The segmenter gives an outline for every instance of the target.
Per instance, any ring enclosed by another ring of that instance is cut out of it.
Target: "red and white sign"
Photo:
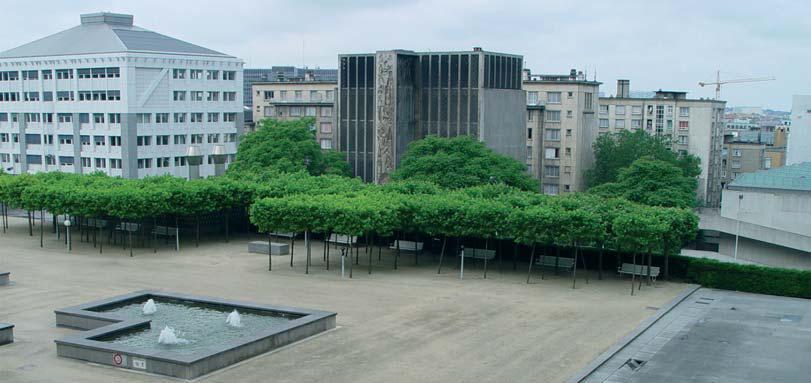
[[[123,364],[124,359],[122,355],[117,353],[113,355],[113,362],[114,364],[119,366]]]

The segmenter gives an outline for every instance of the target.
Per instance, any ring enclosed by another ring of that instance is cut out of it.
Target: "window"
[[[110,136],[109,139],[111,148],[112,147],[120,147],[121,145],[121,137],[119,136]]]
[[[295,100],[301,100],[303,95],[303,91],[299,90],[295,90],[294,93]]]
[[[740,149],[733,149],[733,156],[736,157],[741,157],[742,153]]]
[[[567,98],[570,99],[573,97],[573,92],[569,91],[568,93],[567,91]]]
[[[104,158],[95,158],[95,167],[98,168],[106,168],[106,159]]]
[[[80,79],[87,79],[91,78],[91,73],[90,68],[81,68],[77,69],[77,77]]]
[[[527,139],[530,140],[532,139],[532,128],[527,128]]]
[[[223,92],[222,95],[223,96],[222,99],[227,102],[229,101],[231,102],[236,101],[236,92]]]
[[[175,167],[186,166],[186,157],[174,157],[174,165]]]
[[[545,132],[546,132],[545,139],[549,141],[560,141],[560,130],[558,129],[546,129]]]
[[[642,107],[640,106],[632,106],[632,114],[635,115],[641,115],[642,113]]]
[[[189,71],[190,75],[190,79],[202,79],[203,75],[203,70],[197,69],[190,69]]]
[[[203,101],[204,96],[204,92],[202,91],[191,91],[190,93],[191,101]]]
[[[208,70],[206,73],[206,79],[209,80],[218,80],[219,78],[219,71],[217,70]]]
[[[306,107],[305,110],[305,115],[309,117],[313,117],[316,116],[316,108],[314,107]]]
[[[527,146],[526,153],[526,161],[531,161],[532,159],[532,146]]]
[[[281,100],[285,100],[287,96],[287,91],[283,90],[279,92],[280,94],[280,98]]]
[[[294,117],[298,117],[301,116],[301,107],[290,107],[289,110],[290,116]]]
[[[219,113],[208,113],[208,117],[207,121],[210,123],[215,123],[219,121]]]
[[[213,102],[219,101],[219,92],[212,91],[208,91],[210,92],[207,92],[207,101],[215,101]]]
[[[764,160],[764,169],[770,169],[771,167],[772,158],[770,157],[765,157]]]
[[[269,100],[274,98],[274,91],[270,90],[272,91],[265,91],[263,92],[264,96],[262,97],[266,100]]]
[[[329,101],[333,101],[334,99],[334,93],[332,90],[328,90],[326,91],[325,92],[326,96],[326,100]]]
[[[151,145],[151,136],[137,136],[137,146],[147,146]]]
[[[122,160],[120,159],[110,159],[110,168],[113,169],[121,169],[122,167]]]
[[[50,154],[51,155],[45,155],[45,164],[48,165],[55,165],[56,163],[56,159],[54,155]]]
[[[548,177],[559,177],[559,174],[560,170],[559,166],[545,166],[544,169],[544,175]]]
[[[223,113],[223,121],[226,122],[235,122],[236,120],[237,113],[231,112],[229,113]]]
[[[40,100],[39,93],[40,92],[24,92],[24,100],[27,101],[38,101]]]
[[[155,116],[155,123],[158,124],[164,124],[169,122],[169,113],[156,113]]]
[[[332,107],[322,107],[320,111],[321,118],[322,117],[331,117],[332,115]]]
[[[543,187],[543,193],[547,195],[557,195],[558,193],[558,184],[544,184]]]
[[[264,116],[266,117],[270,117],[274,116],[274,107],[270,106],[265,106],[264,109]]]
[[[572,129],[566,129],[566,137],[571,137],[572,135]]]
[[[223,71],[222,76],[223,80],[229,80],[231,81],[235,80],[236,76],[236,72],[234,71]]]
[[[566,147],[565,150],[565,155],[567,156],[571,156],[572,152],[571,153],[571,149],[570,147]]]
[[[42,93],[42,101],[48,102],[52,102],[53,100],[53,92],[49,91],[46,91]]]
[[[599,119],[599,128],[601,128],[605,129],[609,128],[609,119],[606,119],[603,118]]]
[[[551,122],[559,122],[561,113],[560,111],[556,111],[548,110],[550,111],[546,111],[546,121]]]
[[[7,133],[0,133],[0,142],[6,143],[9,142],[9,134]]]
[[[608,114],[609,112],[609,105],[599,105],[599,113],[602,114]]]
[[[156,159],[156,167],[159,168],[166,168],[170,167],[170,157],[159,157],[157,158]]]
[[[53,78],[53,75],[51,70],[42,70],[42,78],[46,80],[49,80]]]
[[[615,120],[615,128],[618,129],[624,129],[625,127],[625,120],[623,119],[619,119]]]
[[[544,158],[547,159],[559,159],[559,148],[545,148],[545,154]]]
[[[573,116],[573,111],[571,110],[567,110],[567,118],[572,118]]]
[[[191,113],[191,122],[194,123],[202,123],[203,121],[203,113],[201,112],[197,112],[195,113]]]
[[[72,122],[72,114],[66,113],[59,113],[57,116],[58,122],[61,123],[68,123]]]
[[[138,124],[142,124],[151,123],[151,114],[147,113],[138,113],[136,116],[137,122]]]
[[[185,101],[186,99],[186,91],[174,91],[173,93],[173,97],[174,101]]]
[[[173,78],[176,79],[184,79],[186,74],[186,70],[184,69],[173,69]]]
[[[162,146],[169,145],[169,135],[157,135],[156,137],[155,135],[156,141],[156,145],[158,146]]]
[[[93,116],[93,120],[94,124],[103,124],[105,121],[105,115],[102,113],[94,113]]]
[[[323,134],[332,134],[332,123],[328,122],[322,122],[320,125],[320,132]]]
[[[73,101],[74,99],[74,93],[71,91],[57,91],[56,98],[57,96],[57,101]]]
[[[177,145],[185,145],[186,143],[186,135],[174,135],[174,144]]]
[[[152,159],[138,159],[137,161],[137,165],[138,169],[147,169],[152,167]]]
[[[632,119],[631,122],[631,128],[634,129],[640,129],[642,126],[642,120],[640,119]]]
[[[320,141],[320,145],[321,149],[332,149],[332,140],[330,139],[321,139]]]
[[[625,106],[623,105],[616,105],[615,108],[615,114],[618,115],[624,115],[625,113]]]
[[[71,69],[57,69],[56,72],[57,79],[73,79],[73,70]]]
[[[53,135],[49,134],[43,136],[43,141],[45,145],[53,145],[54,141]]]
[[[668,132],[672,132],[673,128],[673,120],[667,120],[666,123],[666,129]]]
[[[92,100],[92,92],[90,91],[78,91],[79,102],[80,101],[88,101]]]
[[[547,103],[552,104],[560,104],[561,102],[561,92],[547,92]]]
[[[108,123],[113,124],[120,124],[121,122],[121,115],[118,113],[112,113],[108,114]]]
[[[235,133],[227,133],[223,135],[223,142],[227,143],[230,142],[236,142],[237,140],[237,134]]]
[[[74,157],[70,156],[60,156],[59,159],[59,165],[62,166],[73,166],[74,162]]]
[[[584,92],[584,110],[591,111],[593,110],[593,94],[589,92]]]
[[[119,78],[120,76],[120,69],[117,67],[108,67],[110,68],[106,68],[106,74],[108,78]]]
[[[93,136],[94,147],[95,146],[105,146],[106,144],[106,137],[104,136]]]
[[[666,116],[668,117],[672,117],[673,115],[673,106],[670,106],[670,105],[666,107]]]
[[[679,121],[679,130],[685,130],[689,129],[689,121]]]
[[[321,101],[322,98],[320,92],[319,92],[315,90],[311,90],[309,93],[309,97],[310,101]]]
[[[106,77],[106,73],[105,68],[91,68],[92,78],[104,78]]]
[[[680,107],[679,110],[679,116],[682,117],[689,117],[689,107]]]
[[[0,162],[10,162],[10,155],[6,153],[0,153]]]
[[[204,135],[202,134],[191,134],[191,144],[202,144]]]
[[[527,105],[537,105],[539,100],[539,93],[536,91],[530,91],[528,92],[527,93]]]
[[[186,121],[186,113],[174,113],[174,123],[185,123]]]
[[[30,70],[28,71],[22,71],[22,76],[23,80],[36,80],[40,77],[38,77],[39,72],[36,70]]]
[[[86,168],[90,168],[91,166],[91,158],[85,157],[81,157],[81,161],[82,167]]]
[[[213,133],[215,134],[208,134],[207,137],[207,142],[210,143],[219,143],[219,134]]]

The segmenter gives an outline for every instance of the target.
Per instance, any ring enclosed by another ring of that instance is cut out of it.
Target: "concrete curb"
[[[699,289],[700,285],[689,284],[687,288],[653,316],[644,320],[637,328],[614,344],[607,350],[601,354],[576,374],[566,381],[569,383],[580,383],[610,359],[638,337],[665,315]]]

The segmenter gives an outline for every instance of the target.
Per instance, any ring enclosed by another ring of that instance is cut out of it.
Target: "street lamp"
[[[66,228],[66,239],[68,246],[69,253],[72,249],[72,245],[70,235],[70,229],[71,223],[70,219],[65,219],[64,224]]]
[[[737,224],[735,240],[734,253],[734,259],[736,259],[737,261],[738,248],[740,228],[740,217],[741,203],[744,196],[742,193],[738,195],[738,207],[736,213],[736,218]]]

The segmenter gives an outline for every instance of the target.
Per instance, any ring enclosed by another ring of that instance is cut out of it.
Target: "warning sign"
[[[113,359],[112,357],[113,362],[116,366],[120,366],[124,364],[125,360],[125,358],[123,355],[116,353],[117,354],[113,354]]]

